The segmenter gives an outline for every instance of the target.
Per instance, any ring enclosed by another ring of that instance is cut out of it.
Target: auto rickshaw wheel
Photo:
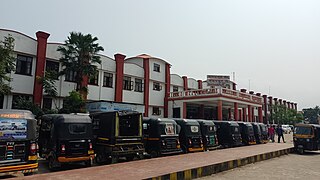
[[[158,155],[157,151],[151,151],[150,153],[150,157],[153,158],[159,157],[158,156]]]
[[[131,156],[126,156],[126,160],[129,161],[133,161],[135,156],[133,155],[129,155]]]
[[[87,167],[91,167],[93,164],[93,160],[90,159],[90,160],[85,161],[85,166]]]
[[[48,162],[48,167],[50,171],[56,171],[57,169],[57,161],[53,158],[55,157],[50,156],[52,157],[49,157]]]
[[[304,154],[304,149],[302,148],[298,148],[297,151],[300,155]]]
[[[97,155],[95,159],[98,164],[102,164],[106,162],[106,157],[104,153],[97,153]]]

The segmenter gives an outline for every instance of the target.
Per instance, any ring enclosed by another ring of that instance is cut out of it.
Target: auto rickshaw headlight
[[[310,142],[310,139],[306,139],[307,142]]]

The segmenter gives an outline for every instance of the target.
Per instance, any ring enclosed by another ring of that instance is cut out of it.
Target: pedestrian
[[[275,134],[275,126],[273,125],[269,125],[268,131],[269,139],[274,143],[275,142],[274,138]]]
[[[276,130],[276,132],[278,136],[278,143],[280,143],[280,139],[282,136],[283,143],[285,143],[283,132],[283,130],[280,124],[279,124]]]

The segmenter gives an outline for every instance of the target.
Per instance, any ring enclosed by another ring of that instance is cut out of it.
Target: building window
[[[126,90],[132,90],[133,88],[133,84],[131,80],[131,77],[124,76],[123,79],[123,89]]]
[[[111,73],[104,72],[103,86],[105,87],[109,87],[112,88],[113,84],[113,74]]]
[[[162,90],[162,86],[159,84],[161,83],[155,82],[153,84],[153,90],[160,91]]]
[[[89,80],[89,84],[92,85],[98,85],[99,73],[99,71],[97,71],[94,75],[90,76]]]
[[[143,90],[143,80],[141,79],[137,79],[136,77],[135,82],[135,91],[138,92],[142,92]]]
[[[152,115],[161,115],[161,111],[159,107],[153,107]]]
[[[29,75],[31,75],[32,67],[32,62],[33,58],[28,56],[18,55],[17,54],[16,69],[16,74]]]
[[[74,71],[67,71],[65,75],[65,81],[76,82],[76,74],[78,74]]]
[[[58,75],[59,73],[59,62],[52,61],[48,60],[46,60],[46,72],[49,72],[54,73],[56,81],[57,79],[58,81],[59,75]]]
[[[4,97],[3,95],[0,95],[0,109],[3,109]]]
[[[179,90],[178,86],[173,86],[173,92],[178,92]]]
[[[156,72],[160,72],[160,65],[156,63],[154,63],[154,69],[152,69]]]
[[[25,101],[29,101],[32,102],[32,96],[28,95],[13,95],[12,105],[12,109],[18,109],[18,107],[22,105]]]
[[[52,108],[52,98],[43,98],[43,109],[51,110]]]

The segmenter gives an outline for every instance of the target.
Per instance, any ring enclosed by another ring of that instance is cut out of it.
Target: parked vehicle
[[[95,112],[90,115],[93,121],[94,147],[96,154],[96,159],[97,163],[114,163],[118,161],[120,157],[124,157],[128,160],[132,160],[136,157],[142,158],[144,150],[142,136],[142,114],[138,112],[134,111],[112,111],[110,112]]]
[[[258,123],[260,127],[261,135],[261,143],[268,143],[269,141],[268,132],[267,125],[266,125],[262,123]]]
[[[39,153],[42,158],[46,158],[48,162],[48,166],[50,170],[55,170],[59,168],[66,163],[81,162],[85,162],[86,166],[91,166],[93,162],[94,158],[94,153],[92,141],[93,137],[92,132],[92,121],[88,115],[62,114],[49,114],[41,117],[41,121],[39,135],[39,146],[40,150]]]
[[[303,154],[305,150],[314,151],[320,150],[320,125],[316,124],[296,124],[294,130],[293,138],[294,146],[295,150],[301,154]]]
[[[182,152],[180,145],[179,136],[180,129],[177,124],[173,119],[163,118],[143,118],[143,133],[144,145],[146,153],[152,157],[156,157],[164,155],[174,154],[178,154]]]
[[[242,122],[238,121],[237,123],[239,124],[242,139],[242,143],[245,145],[252,145],[256,144],[256,140],[255,139],[253,127],[251,123],[247,122]]]
[[[200,128],[200,124],[195,120],[187,119],[174,119],[181,128],[179,135],[179,139],[181,144],[181,147],[184,153],[191,152],[197,152],[202,151],[204,150],[201,132]]]
[[[214,122],[217,127],[217,132],[219,144],[223,147],[232,147],[241,146],[242,144],[242,140],[240,131],[240,127],[238,123],[233,121],[214,121]]]
[[[215,124],[210,120],[202,120],[198,119],[197,121],[199,122],[202,136],[204,147],[205,150],[210,150],[217,149],[219,145],[218,142],[217,136],[216,133],[216,129],[217,131]]]
[[[21,172],[27,175],[37,171],[38,170],[37,143],[37,135],[36,130],[37,122],[34,116],[30,111],[24,110],[10,110],[0,109],[0,128],[1,126],[0,135],[0,173]]]
[[[283,125],[281,126],[282,128],[284,133],[289,134],[291,133],[291,129],[289,125]]]
[[[261,144],[262,142],[262,138],[261,129],[259,123],[252,123],[254,131],[254,133],[257,144]]]

